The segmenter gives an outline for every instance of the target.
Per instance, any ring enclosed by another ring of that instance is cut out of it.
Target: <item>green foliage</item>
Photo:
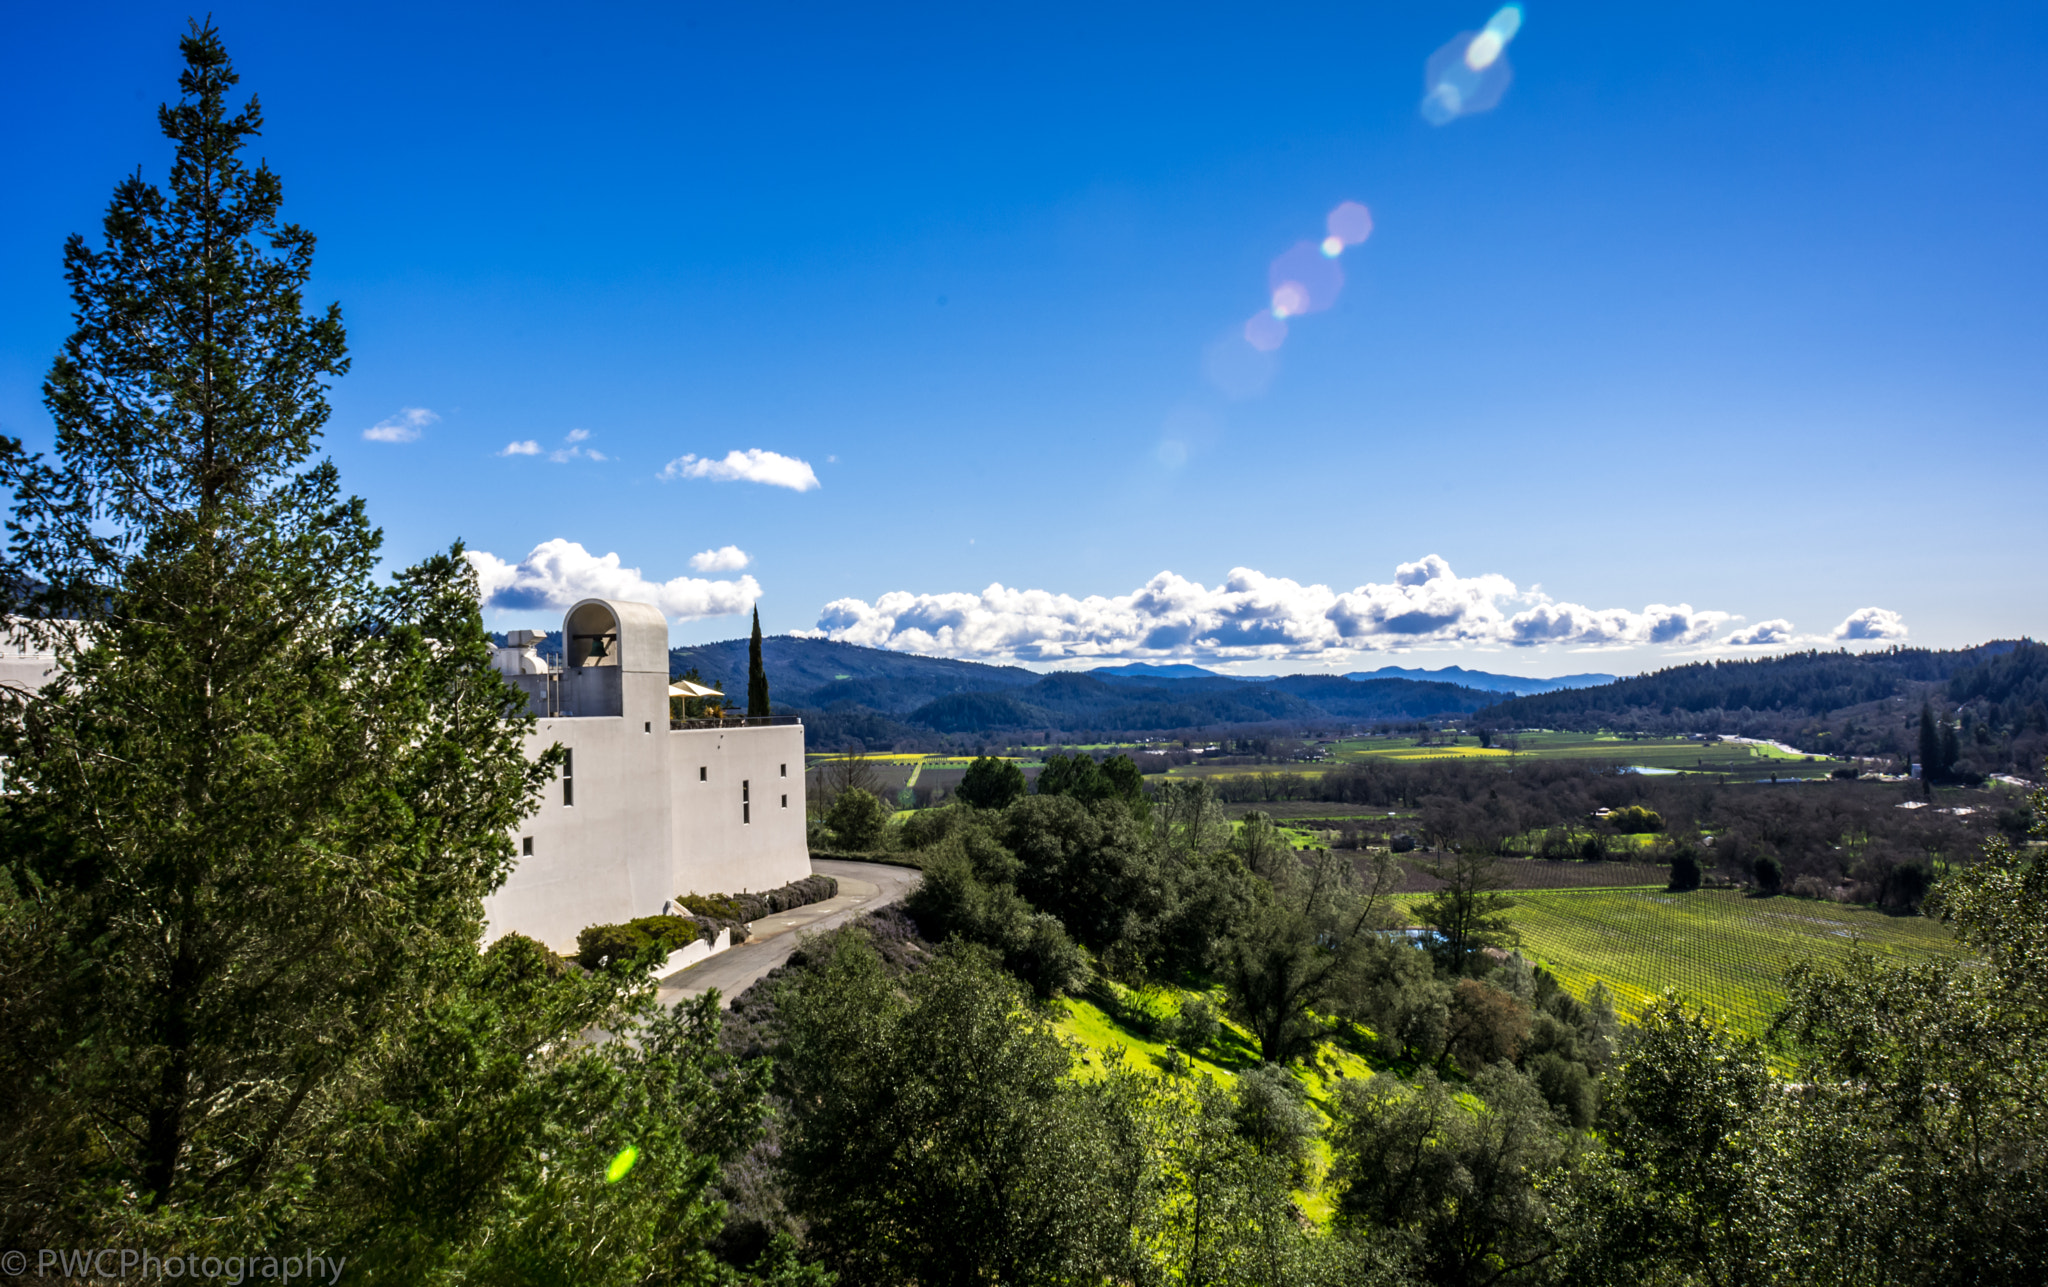
[[[660,915],[640,918],[622,924],[592,925],[579,932],[576,961],[586,969],[645,970],[659,964],[666,956],[695,941],[715,939],[716,931],[712,926],[681,916]]]
[[[1783,884],[1783,865],[1776,856],[1769,854],[1763,854],[1756,858],[1752,866],[1753,873],[1758,887],[1765,894],[1776,894],[1781,892]]]
[[[0,716],[10,789],[0,800],[0,1071],[0,1240],[17,1247],[129,1246],[160,1256],[237,1256],[257,1245],[326,1247],[347,1256],[350,1279],[369,1283],[706,1281],[719,1272],[703,1250],[720,1217],[707,1183],[759,1121],[764,1080],[719,1055],[716,1000],[661,1014],[643,981],[571,971],[539,944],[509,935],[482,952],[483,902],[514,861],[509,837],[559,758],[527,759],[525,701],[498,676],[460,547],[376,585],[379,538],[317,450],[326,382],[346,369],[339,311],[302,312],[314,237],[281,221],[278,176],[239,155],[262,123],[255,102],[228,110],[236,75],[210,26],[184,40],[180,101],[158,117],[176,150],[167,192],[132,176],[115,190],[100,251],[74,236],[65,253],[79,323],[44,386],[57,431],[54,461],[0,448],[0,481],[13,497],[8,585],[36,587],[26,610],[58,655],[62,674],[32,699],[15,693]],[[607,1185],[605,1167],[628,1144],[640,1150],[631,1175]],[[635,1042],[586,1043],[590,1030],[635,1031]]]
[[[1222,975],[1234,1013],[1256,1036],[1264,1061],[1283,1064],[1307,1047],[1316,1029],[1311,1013],[1345,990],[1369,953],[1376,932],[1391,918],[1389,895],[1401,874],[1385,854],[1372,864],[1368,885],[1360,889],[1349,860],[1319,850],[1306,866],[1288,865],[1268,898],[1244,919],[1228,946]]]
[[[1549,1258],[1554,1248],[1544,1187],[1569,1169],[1573,1146],[1556,1129],[1551,1112],[1537,1088],[1511,1068],[1498,1065],[1482,1070],[1471,1086],[1478,1103],[1470,1105],[1427,1070],[1405,1083],[1389,1074],[1343,1083],[1338,1090],[1331,1179],[1338,1189],[1338,1219],[1341,1226],[1403,1248],[1426,1281],[1439,1284],[1484,1284],[1517,1279]]]
[[[1704,871],[1697,851],[1689,845],[1681,845],[1674,851],[1668,888],[1674,892],[1689,892],[1699,889],[1703,879]]]
[[[1519,940],[1507,912],[1517,901],[1499,892],[1505,883],[1494,860],[1483,854],[1459,853],[1444,861],[1425,865],[1424,871],[1444,883],[1439,891],[1413,908],[1416,915],[1437,932],[1430,949],[1453,975],[1480,972],[1484,967],[1483,950],[1507,948]]]
[[[1648,834],[1660,832],[1664,829],[1664,820],[1657,812],[1641,805],[1630,805],[1623,808],[1615,810],[1608,815],[1607,822],[1622,834]]]
[[[992,949],[1010,971],[1025,981],[1039,998],[1048,998],[1084,986],[1092,972],[1086,952],[1075,944],[1058,918],[1037,910],[1011,885],[994,876],[1005,868],[998,860],[977,871],[976,853],[993,858],[989,845],[971,846],[964,835],[951,838],[925,861],[922,880],[905,901],[905,908],[934,939],[957,938]]]
[[[1000,809],[1027,793],[1027,783],[1023,770],[1010,760],[991,756],[980,756],[971,762],[953,796],[964,803],[977,808]]]
[[[825,821],[843,848],[857,852],[872,850],[880,846],[888,823],[889,811],[879,798],[868,790],[855,786],[839,791],[826,814]]]
[[[970,948],[950,948],[898,986],[864,934],[839,935],[777,1000],[787,1036],[780,1072],[787,1079],[792,1115],[785,1145],[794,1206],[809,1222],[809,1243],[851,1284],[1003,1282],[1021,1284],[1061,1282],[1105,1269],[1129,1226],[1117,1227],[1115,1202],[1101,1188],[1116,1172],[1104,1163],[1086,1092],[1069,1079],[1067,1050],[1018,989]]]
[[[1171,1035],[1173,1043],[1192,1053],[1200,1052],[1218,1039],[1222,1031],[1221,1018],[1212,1004],[1204,997],[1190,996],[1182,1001],[1174,1018]]]
[[[1135,807],[1144,803],[1143,775],[1128,755],[1117,755],[1099,763],[1091,756],[1079,752],[1072,754],[1050,754],[1036,782],[1036,793],[1045,796],[1067,796],[1086,804],[1118,798]]]

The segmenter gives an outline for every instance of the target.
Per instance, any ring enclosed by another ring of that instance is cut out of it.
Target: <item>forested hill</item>
[[[1873,753],[1908,752],[1923,701],[1967,730],[1977,755],[1988,765],[2034,767],[2035,743],[2048,729],[2048,647],[2022,638],[1951,651],[1904,648],[1858,654],[1812,651],[1759,660],[1705,662],[1675,667],[1593,688],[1559,691],[1507,700],[1477,713],[1474,722],[1497,728],[1536,727],[1578,730],[1609,729],[1658,733],[1723,733],[1784,738],[1805,749]]]
[[[1196,668],[1132,668],[1041,675],[1024,669],[918,656],[814,639],[781,636],[764,639],[764,662],[776,711],[804,714],[814,749],[827,749],[856,739],[870,746],[919,743],[934,738],[977,738],[995,732],[1056,730],[1065,734],[1153,733],[1288,721],[1321,724],[1337,721],[1372,723],[1463,716],[1493,701],[1498,694],[1448,683],[1397,679],[1354,680],[1332,675],[1298,675],[1246,680],[1209,674]],[[723,684],[729,694],[744,691],[748,644],[742,639],[670,650],[672,676],[695,669],[705,682]]]

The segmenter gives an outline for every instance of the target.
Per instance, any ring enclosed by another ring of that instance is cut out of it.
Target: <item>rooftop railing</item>
[[[802,726],[802,717],[785,715],[763,717],[737,716],[722,718],[670,719],[671,730],[694,729],[725,729],[778,726]]]

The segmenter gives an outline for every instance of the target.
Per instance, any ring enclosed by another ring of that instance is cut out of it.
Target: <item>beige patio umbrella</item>
[[[698,698],[713,697],[722,699],[725,694],[714,688],[685,680],[679,680],[671,683],[668,690],[670,696],[675,697]]]

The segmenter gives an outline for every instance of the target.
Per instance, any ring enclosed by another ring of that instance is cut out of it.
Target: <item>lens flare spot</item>
[[[1285,281],[1273,290],[1271,312],[1275,318],[1283,319],[1310,311],[1311,300],[1307,288],[1295,281]]]
[[[1320,245],[1320,249],[1325,256],[1333,259],[1341,255],[1345,247],[1345,242],[1334,234],[1325,238]]]
[[[1502,53],[1505,43],[1498,34],[1488,30],[1474,37],[1467,46],[1464,58],[1465,65],[1472,71],[1483,71],[1494,63]]]
[[[1489,110],[1497,104],[1512,80],[1512,68],[1505,52],[1522,26],[1523,16],[1519,5],[1509,4],[1496,11],[1481,31],[1460,33],[1430,56],[1425,69],[1425,94],[1419,112],[1433,124],[1441,125],[1464,116]]]
[[[1245,341],[1261,353],[1269,353],[1279,349],[1286,339],[1288,328],[1283,316],[1275,312],[1261,311],[1247,321],[1243,330]]]
[[[638,1160],[638,1148],[629,1144],[615,1155],[607,1167],[605,1177],[607,1184],[620,1182],[632,1169]]]
[[[1374,227],[1372,216],[1368,207],[1356,201],[1344,201],[1331,211],[1326,220],[1326,229],[1331,236],[1340,240],[1344,246],[1355,246],[1367,240]]]
[[[1274,259],[1269,266],[1268,282],[1275,311],[1287,317],[1329,309],[1336,303],[1344,283],[1344,274],[1340,264],[1325,255],[1318,243],[1302,241]]]

